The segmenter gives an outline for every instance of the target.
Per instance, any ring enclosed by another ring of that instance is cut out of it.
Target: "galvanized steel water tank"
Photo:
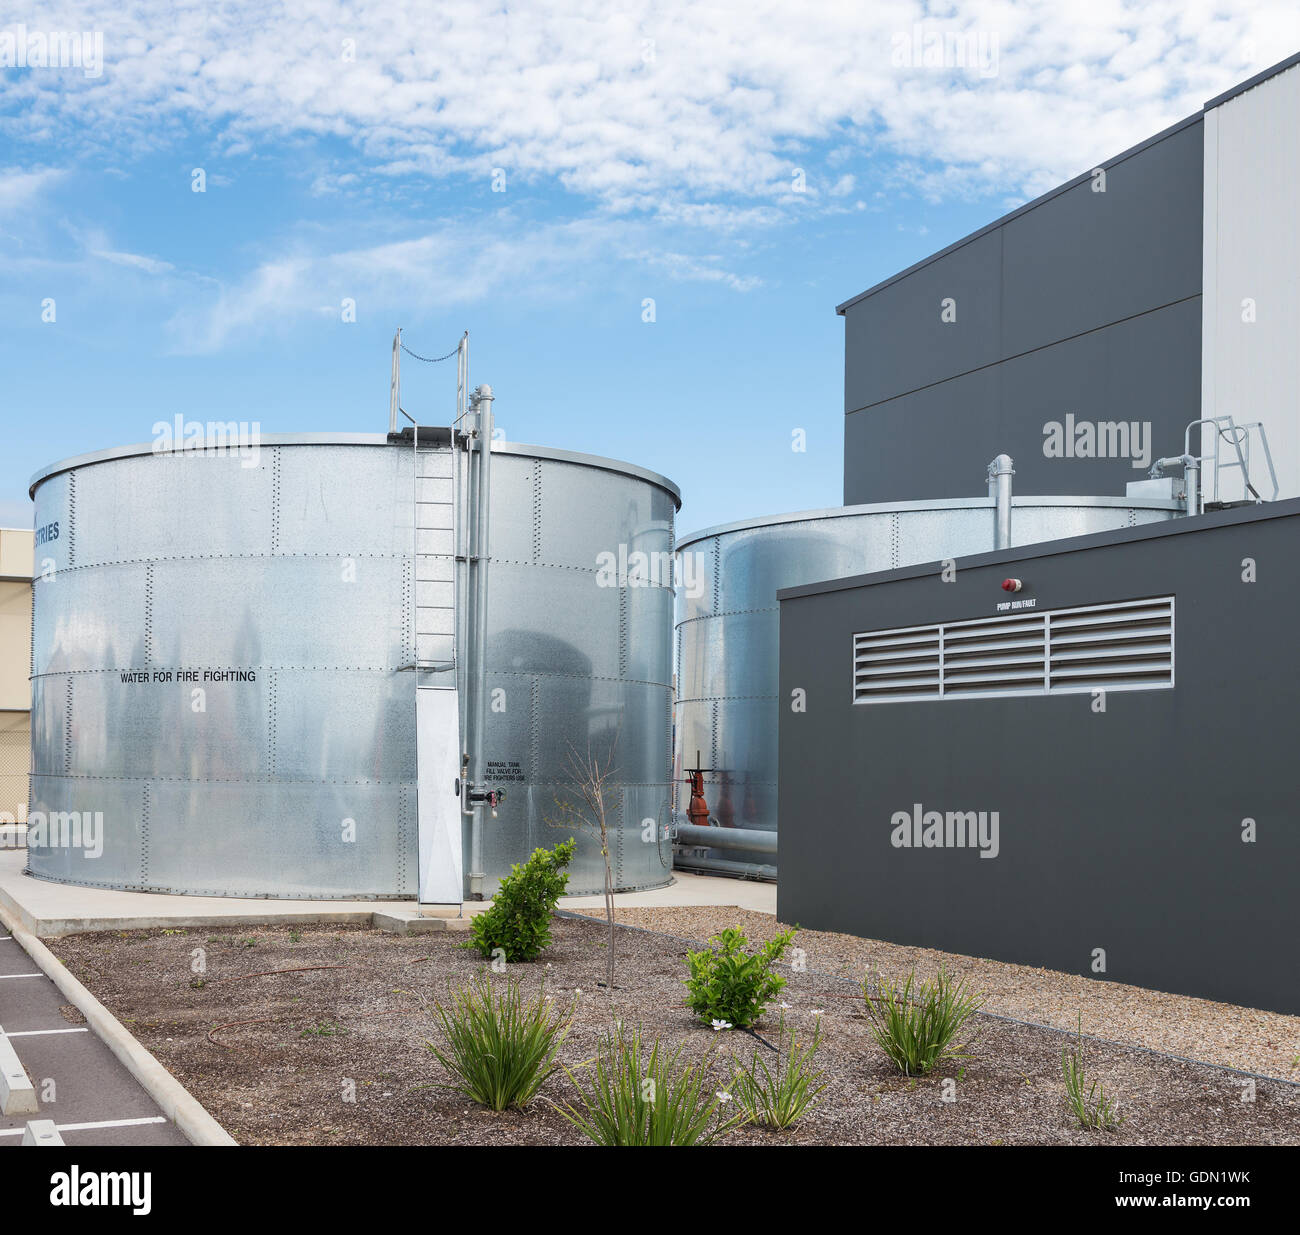
[[[31,811],[103,813],[103,854],[49,844],[29,847],[29,869],[37,876],[93,886],[231,896],[412,898],[416,893],[415,718],[412,620],[413,453],[379,435],[262,436],[255,458],[235,451],[123,447],[47,467],[32,482],[40,542],[34,595]],[[644,551],[671,560],[678,491],[666,479],[634,466],[570,452],[498,442],[493,447],[491,599],[489,604],[487,757],[508,798],[484,827],[485,893],[533,849],[565,838],[548,823],[557,796],[567,796],[566,754],[619,733],[617,763],[624,801],[613,827],[614,882],[623,890],[667,883],[671,858],[661,838],[669,813],[672,579],[611,580],[600,573],[601,555]],[[597,846],[582,838],[569,888],[587,893],[604,886]]]
[[[704,783],[712,823],[771,832],[777,829],[778,589],[807,583],[989,551],[994,547],[994,502],[992,497],[866,505],[794,513],[722,525],[687,536],[677,545],[679,579],[676,615],[678,690],[675,717],[675,820],[684,823],[689,796],[680,781],[698,756],[709,770]],[[1029,497],[1013,499],[1012,544],[1017,546],[1164,520],[1177,516],[1183,507],[1176,501],[1098,497]],[[713,856],[772,864],[771,854],[729,850]]]

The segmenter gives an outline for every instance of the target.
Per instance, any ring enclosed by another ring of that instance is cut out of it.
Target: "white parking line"
[[[21,978],[44,977],[45,975],[39,972],[34,973],[0,975],[0,980],[12,978]]]
[[[103,1129],[154,1124],[168,1122],[164,1116],[159,1116],[95,1122],[61,1124],[55,1125],[60,1132]],[[26,1128],[21,1127],[16,1129],[0,1129],[0,1136],[22,1136]]]
[[[61,1124],[57,1125],[59,1132],[75,1131],[156,1124],[167,1122],[166,1117],[160,1115],[151,1117],[144,1117],[121,1120]]]
[[[5,1036],[11,1039],[17,1037],[79,1033],[88,1033],[88,1027],[70,1028],[41,1029],[25,1031],[6,1031]]]

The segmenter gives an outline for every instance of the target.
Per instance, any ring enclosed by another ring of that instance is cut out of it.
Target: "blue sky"
[[[39,466],[74,453],[148,439],[158,419],[256,420],[269,432],[385,429],[390,342],[397,325],[415,351],[440,355],[470,330],[473,380],[495,386],[498,420],[511,439],[618,457],[664,472],[684,490],[681,531],[749,516],[840,503],[843,335],[835,304],[1198,108],[1205,99],[1300,47],[1300,20],[1292,3],[1059,2],[841,5],[567,3],[517,14],[492,4],[223,4],[48,5],[33,13],[0,1],[0,524],[31,524],[25,484]],[[405,361],[403,403],[428,424],[448,420],[455,370]],[[33,37],[86,31],[79,62],[51,67]],[[807,452],[790,450],[793,430],[806,431]]]

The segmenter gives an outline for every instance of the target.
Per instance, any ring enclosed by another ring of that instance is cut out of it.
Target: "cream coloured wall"
[[[24,822],[28,795],[28,773],[30,765],[30,700],[31,580],[34,558],[34,533],[29,530],[0,528],[0,824],[12,817]]]

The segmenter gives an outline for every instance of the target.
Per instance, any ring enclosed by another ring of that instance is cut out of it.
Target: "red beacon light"
[[[1023,584],[1020,579],[1012,578],[1006,578],[1001,584],[1002,590],[1013,593],[1022,591]]]

